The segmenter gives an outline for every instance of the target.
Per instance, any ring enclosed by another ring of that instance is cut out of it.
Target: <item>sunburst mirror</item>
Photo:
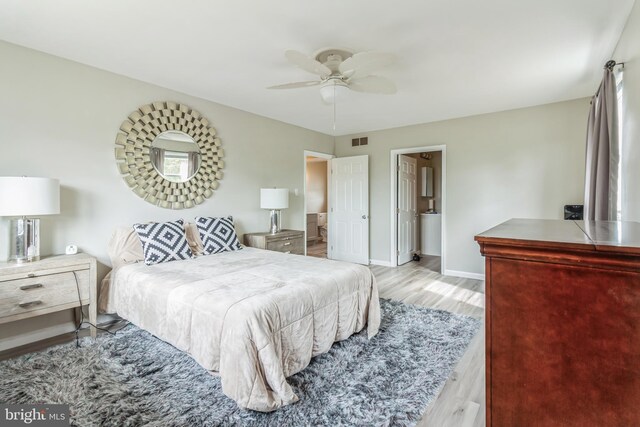
[[[210,122],[195,110],[183,104],[172,102],[156,102],[142,106],[131,114],[121,125],[116,138],[115,156],[119,170],[128,186],[139,196],[148,202],[163,208],[174,209],[186,209],[202,203],[218,188],[224,166],[222,144]]]

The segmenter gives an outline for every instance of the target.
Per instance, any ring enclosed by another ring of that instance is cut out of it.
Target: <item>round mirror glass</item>
[[[151,162],[158,173],[167,180],[174,182],[185,182],[192,178],[197,172],[201,163],[201,158],[198,145],[190,135],[180,131],[165,131],[156,137],[152,143],[150,153]]]

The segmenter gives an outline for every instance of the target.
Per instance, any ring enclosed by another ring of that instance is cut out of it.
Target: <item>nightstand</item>
[[[89,322],[95,326],[97,319],[97,280],[96,259],[86,254],[77,254],[46,257],[38,261],[18,264],[5,262],[0,264],[0,324],[11,322],[87,305],[89,313]],[[96,334],[96,328],[91,326],[91,336],[95,338]]]
[[[248,233],[244,235],[244,244],[250,247],[300,255],[304,255],[304,232],[297,230],[283,230],[275,234],[272,234],[268,232],[258,233]]]

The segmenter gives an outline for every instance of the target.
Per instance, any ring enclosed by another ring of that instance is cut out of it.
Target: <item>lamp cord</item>
[[[127,320],[124,325],[118,329],[114,331],[104,328],[98,326],[90,322],[85,320],[79,282],[77,274],[75,271],[72,271],[75,281],[77,292],[79,304],[80,314],[80,321],[76,327],[74,332],[76,337],[76,347],[79,348],[80,347],[79,338],[79,332],[82,328],[82,324],[86,324],[95,328],[98,330],[102,331],[114,336],[120,331],[130,324]],[[110,326],[114,325],[123,321],[124,320],[117,320],[107,325]]]

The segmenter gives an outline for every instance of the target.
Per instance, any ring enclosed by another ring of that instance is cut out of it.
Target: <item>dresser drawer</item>
[[[7,317],[62,305],[79,305],[77,288],[79,287],[83,304],[89,304],[89,292],[90,276],[89,269],[74,272],[66,272],[4,281],[0,283],[0,319]],[[77,275],[78,285],[75,284]]]
[[[266,247],[267,250],[296,254],[303,254],[304,252],[302,238],[297,237],[295,238],[291,238],[276,240],[271,240],[267,242]]]

